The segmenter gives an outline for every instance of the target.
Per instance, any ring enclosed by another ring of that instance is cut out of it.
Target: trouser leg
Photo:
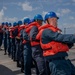
[[[54,60],[49,62],[49,66],[51,74],[52,75],[71,75],[71,65],[70,67],[69,62],[68,64],[66,60]]]
[[[32,52],[29,44],[25,45],[24,46],[24,74],[27,75],[31,75],[31,71],[32,59]]]

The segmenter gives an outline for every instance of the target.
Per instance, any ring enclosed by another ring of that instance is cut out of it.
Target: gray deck
[[[0,50],[0,75],[23,75],[25,74],[20,72],[20,68],[16,67],[16,62],[12,62],[14,61],[12,59],[7,56],[9,55],[4,55],[4,51],[2,50]],[[69,58],[74,65],[75,65],[75,46],[72,47],[74,48],[71,48],[69,52],[68,51],[69,57]],[[36,70],[32,69],[33,72],[36,72],[34,71]],[[33,74],[31,75],[35,75],[37,74]]]

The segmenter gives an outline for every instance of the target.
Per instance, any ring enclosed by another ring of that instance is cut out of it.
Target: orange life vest
[[[16,36],[20,37],[20,31],[25,28],[25,25],[20,25],[22,26],[18,26],[18,35]]]
[[[11,27],[9,30],[10,34],[10,38],[14,38],[14,35],[13,37],[12,33],[15,29],[15,27]]]
[[[43,49],[43,56],[55,55],[56,53],[61,52],[65,52],[69,50],[69,46],[68,48],[67,44],[62,43],[54,41],[50,42],[46,44],[44,44],[43,45],[41,36],[44,29],[47,28],[55,32],[61,31],[60,32],[62,31],[58,28],[55,28],[54,26],[47,24],[39,28],[39,32],[37,36],[36,35],[36,39],[40,39],[41,48]]]
[[[26,25],[26,30],[25,30],[28,34],[29,36],[30,31],[33,26],[37,26],[39,29],[40,25],[36,22],[34,22],[30,23],[27,27]],[[39,45],[40,43],[41,42],[33,41],[32,41],[31,37],[30,40],[31,46]],[[26,42],[28,41],[23,41]]]

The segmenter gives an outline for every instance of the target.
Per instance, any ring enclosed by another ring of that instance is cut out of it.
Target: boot
[[[17,67],[21,67],[21,66],[18,60],[17,62]]]
[[[4,54],[5,55],[7,55],[6,51]]]

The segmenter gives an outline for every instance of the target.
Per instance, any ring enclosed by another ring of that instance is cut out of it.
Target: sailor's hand
[[[20,37],[16,36],[16,39],[20,39]]]

